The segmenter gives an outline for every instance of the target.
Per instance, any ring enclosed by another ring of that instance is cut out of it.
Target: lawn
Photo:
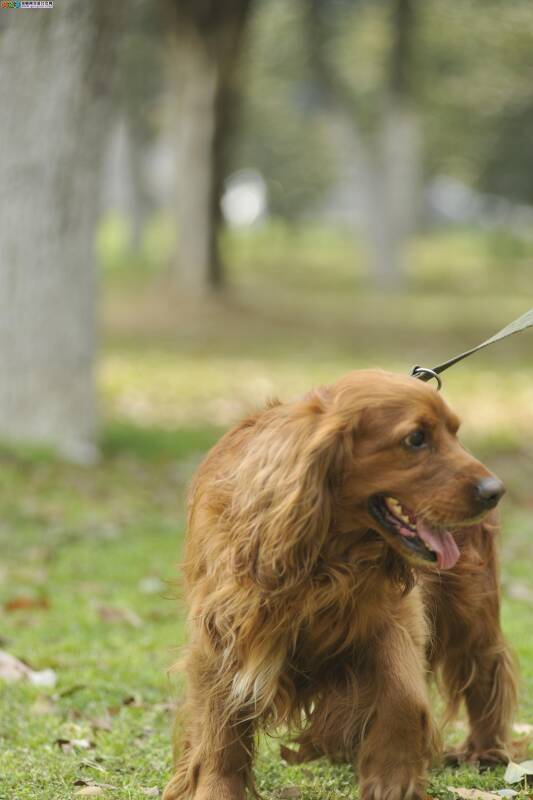
[[[1,716],[0,797],[11,800],[71,798],[86,783],[103,787],[104,797],[145,798],[147,790],[162,786],[170,768],[169,728],[171,704],[180,697],[180,677],[170,680],[166,673],[185,637],[176,565],[183,534],[182,498],[185,482],[203,450],[217,435],[213,429],[191,429],[182,435],[137,429],[125,424],[110,427],[103,438],[103,461],[93,468],[71,467],[39,454],[3,454],[2,553],[2,646],[38,669],[53,668],[58,684],[49,690],[19,683],[1,687]],[[533,525],[525,510],[513,505],[506,515],[504,582],[507,589],[504,616],[506,630],[520,657],[524,675],[519,721],[533,721],[533,643],[531,633],[532,590],[528,562]],[[355,798],[351,770],[320,762],[302,767],[286,767],[277,756],[277,742],[265,741],[257,767],[258,783],[267,798],[283,797],[283,788],[299,787],[302,798]],[[494,788],[503,787],[501,771],[479,775],[475,769],[434,772],[430,792],[435,797],[447,797],[446,785]]]
[[[184,535],[183,501],[186,484],[204,452],[237,417],[275,393],[284,398],[357,367],[373,365],[405,372],[416,362],[431,364],[483,339],[529,306],[526,299],[511,290],[492,296],[435,292],[430,287],[408,299],[388,298],[347,288],[348,271],[343,260],[331,280],[337,291],[323,288],[320,269],[311,270],[309,283],[292,285],[278,268],[269,281],[269,263],[239,283],[240,288],[222,302],[192,309],[153,281],[150,287],[110,279],[102,308],[105,335],[98,376],[102,406],[101,461],[91,466],[68,465],[39,450],[0,450],[0,646],[37,670],[53,669],[55,686],[33,686],[26,682],[0,685],[0,799],[5,800],[65,800],[96,786],[104,799],[156,797],[171,771],[170,740],[171,709],[183,693],[181,675],[166,673],[177,657],[185,636],[178,564]],[[532,538],[533,390],[531,343],[523,335],[451,371],[444,384],[445,394],[464,419],[464,439],[509,485],[503,511],[504,628],[521,661],[522,679],[519,724],[533,724]],[[257,783],[265,799],[299,797],[303,800],[336,800],[358,797],[351,770],[321,762],[290,768],[279,759],[277,740],[264,740],[256,768]],[[432,771],[429,793],[433,797],[452,798],[447,786],[503,789],[503,769],[481,773],[474,768]],[[462,720],[446,734],[453,741],[464,735]],[[526,758],[527,738],[522,737],[519,758]]]

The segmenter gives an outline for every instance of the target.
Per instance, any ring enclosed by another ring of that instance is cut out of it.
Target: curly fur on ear
[[[312,570],[332,521],[333,505],[333,466],[336,459],[343,425],[335,413],[326,412],[325,397],[317,393],[285,408],[277,407],[272,418],[266,417],[250,444],[249,448],[229,479],[242,489],[234,494],[226,512],[226,521],[234,547],[234,569],[237,574],[250,576],[260,587],[270,591],[287,589],[299,584]]]

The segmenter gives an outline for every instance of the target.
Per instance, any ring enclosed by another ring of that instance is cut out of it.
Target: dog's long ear
[[[315,563],[332,522],[334,483],[343,426],[337,415],[330,408],[327,387],[290,406],[280,406],[270,411],[260,425],[243,460],[231,479],[233,486],[233,501],[228,512],[236,573],[250,577],[263,588],[271,591],[288,589],[300,583],[310,572]]]

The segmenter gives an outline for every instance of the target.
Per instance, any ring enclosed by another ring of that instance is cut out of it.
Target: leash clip
[[[440,377],[436,371],[432,369],[423,367],[417,365],[413,367],[410,375],[425,382],[427,382],[434,378],[437,382],[437,391],[440,391],[442,387],[442,381]]]
[[[436,366],[432,369],[419,366],[412,367],[411,375],[425,382],[435,378],[438,384],[437,391],[441,390],[442,384],[438,374],[480,350],[494,343],[533,326],[533,308],[509,324],[497,333],[477,346],[458,355]]]

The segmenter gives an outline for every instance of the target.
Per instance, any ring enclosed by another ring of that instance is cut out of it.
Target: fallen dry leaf
[[[97,718],[91,722],[91,726],[94,731],[105,731],[110,732],[112,729],[112,724],[110,719],[106,717],[101,718]]]
[[[84,739],[74,739],[70,740],[73,747],[80,749],[89,749],[95,746],[94,743],[87,739],[83,738]]]
[[[504,775],[504,780],[508,783],[516,783],[528,776],[533,775],[533,760],[530,760],[517,763],[510,761]]]
[[[4,603],[4,610],[8,612],[31,610],[45,610],[49,608],[49,599],[45,596],[30,596],[20,595],[9,600]]]
[[[512,726],[515,733],[522,734],[526,734],[530,735],[533,734],[533,725],[526,723],[516,723]]]
[[[130,695],[125,697],[122,701],[122,706],[129,706],[139,708],[143,706],[142,698],[139,696]]]
[[[289,800],[291,798],[301,798],[301,793],[300,788],[296,786],[289,786],[281,790],[280,794],[280,798]]]
[[[39,671],[31,671],[30,675],[28,676],[30,681],[33,685],[45,688],[52,688],[56,685],[57,679],[56,673],[51,668]]]
[[[528,585],[517,582],[513,582],[506,587],[507,594],[512,598],[525,602],[529,603],[533,603],[533,591]]]
[[[26,664],[7,652],[0,649],[0,679],[9,682],[15,682],[24,679],[36,686],[47,687],[54,687],[57,679],[55,672],[50,669],[39,671],[34,670]]]
[[[145,787],[147,788],[142,788],[142,792],[145,796],[152,797],[159,797],[160,795],[160,791],[158,787]]]
[[[466,800],[501,800],[500,795],[497,794],[476,789],[470,789],[462,787],[447,786],[447,790]]]
[[[95,747],[95,743],[87,739],[72,739],[58,738],[54,741],[60,748],[64,753],[69,753],[77,749],[90,749]]]
[[[9,682],[14,682],[24,678],[28,678],[29,674],[32,670],[25,664],[10,654],[5,651],[0,651],[0,679]]]
[[[130,695],[125,697],[122,701],[120,706],[109,706],[107,709],[107,714],[112,718],[119,714],[123,706],[128,706],[134,708],[142,708],[143,704],[142,697]]]
[[[101,605],[96,607],[101,620],[108,623],[125,623],[137,628],[142,627],[142,619],[133,610],[115,607]]]

